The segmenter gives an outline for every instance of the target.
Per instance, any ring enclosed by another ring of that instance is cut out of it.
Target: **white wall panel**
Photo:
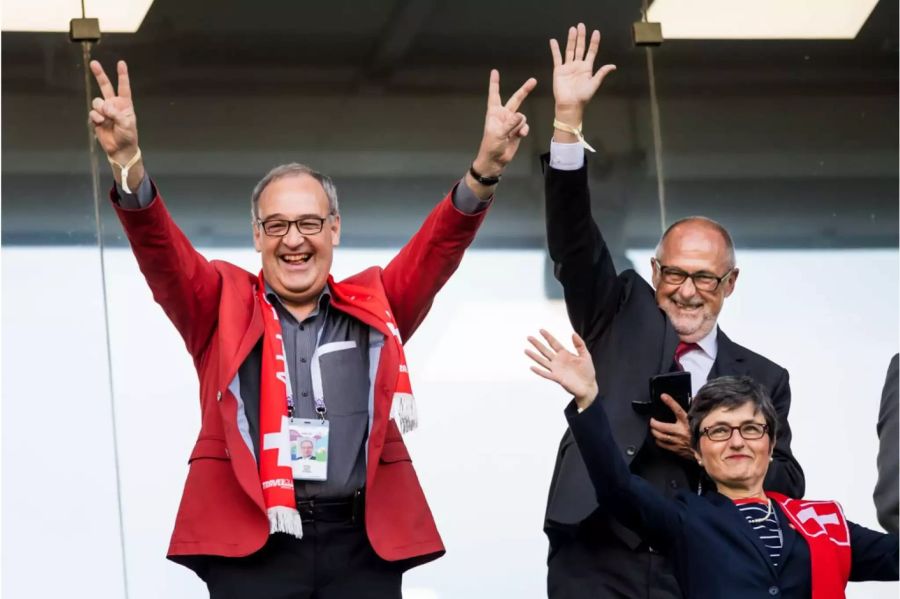
[[[564,429],[564,393],[528,372],[524,337],[542,326],[564,335],[570,330],[562,303],[543,300],[543,255],[540,251],[471,251],[408,346],[408,357],[420,411],[420,429],[407,437],[410,450],[449,552],[444,558],[410,572],[404,581],[407,599],[502,597],[545,597],[546,541],[541,531],[544,504],[558,440]],[[117,597],[121,589],[105,367],[96,250],[4,249],[3,298],[3,495],[4,589],[10,597]],[[898,347],[898,254],[893,251],[756,252],[740,252],[741,279],[720,320],[729,336],[789,368],[792,376],[794,449],[807,474],[808,496],[839,499],[853,520],[877,528],[871,494],[875,482],[876,420],[881,387],[889,358]],[[152,299],[128,250],[107,252],[113,367],[121,458],[127,562],[132,599],[203,597],[204,586],[191,572],[164,559],[199,419],[195,374],[183,344]],[[76,434],[65,441],[66,464],[59,461],[60,443],[35,443],[48,397]],[[334,268],[339,277],[390,259],[392,252],[340,249]],[[895,583],[852,584],[848,598],[884,599],[897,596]],[[255,269],[259,258],[249,249],[206,253]],[[59,364],[59,376],[47,377],[33,351]],[[64,577],[41,574],[65,550]],[[650,253],[636,250],[629,255],[645,271]],[[36,519],[29,517],[36,508],[51,515]],[[44,484],[43,472],[53,472],[53,485]]]

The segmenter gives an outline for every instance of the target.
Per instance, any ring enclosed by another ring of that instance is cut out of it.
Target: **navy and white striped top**
[[[763,503],[756,499],[735,500],[736,505],[760,539],[767,550],[774,567],[778,567],[780,561],[783,544],[783,535],[781,526],[774,505],[769,514],[769,504]],[[765,516],[766,520],[758,521]],[[749,522],[756,519],[758,522]]]

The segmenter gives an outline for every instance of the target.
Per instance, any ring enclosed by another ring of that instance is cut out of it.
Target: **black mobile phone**
[[[650,379],[650,395],[653,406],[651,410],[651,416],[662,422],[674,423],[676,419],[671,409],[659,397],[664,393],[669,395],[687,412],[689,408],[690,402],[692,396],[691,373],[687,371],[675,372],[657,375]]]
[[[632,402],[633,409],[640,414],[647,415],[661,422],[674,423],[676,419],[674,414],[671,410],[659,397],[664,393],[670,395],[687,412],[692,394],[691,377],[690,372],[680,371],[652,376],[649,382],[650,394],[650,401],[644,402]]]

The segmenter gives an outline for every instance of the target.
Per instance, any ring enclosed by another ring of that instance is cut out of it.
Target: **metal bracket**
[[[635,46],[658,46],[662,44],[664,40],[662,32],[661,23],[640,21],[633,23],[632,29],[633,39]]]
[[[90,42],[95,43],[99,42],[101,35],[99,23],[99,19],[95,18],[75,18],[70,20],[70,29],[69,33],[70,41],[75,42]]]

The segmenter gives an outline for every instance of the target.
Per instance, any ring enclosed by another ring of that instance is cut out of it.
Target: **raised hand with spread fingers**
[[[589,43],[586,43],[586,29],[582,22],[575,27],[569,27],[564,57],[561,53],[557,39],[550,39],[550,47],[553,60],[553,88],[555,103],[555,119],[574,129],[581,129],[585,108],[608,74],[616,69],[615,65],[609,64],[603,65],[594,74],[594,62],[599,50],[601,36],[597,29],[592,32]],[[554,140],[566,143],[579,141],[578,136],[570,131],[557,128],[554,132]]]
[[[598,393],[598,387],[592,359],[583,340],[573,332],[572,340],[576,353],[570,353],[553,335],[541,328],[540,333],[547,345],[531,335],[527,339],[537,351],[526,348],[525,352],[538,366],[531,366],[531,370],[537,375],[557,383],[573,396],[579,409],[584,410],[592,404]]]

